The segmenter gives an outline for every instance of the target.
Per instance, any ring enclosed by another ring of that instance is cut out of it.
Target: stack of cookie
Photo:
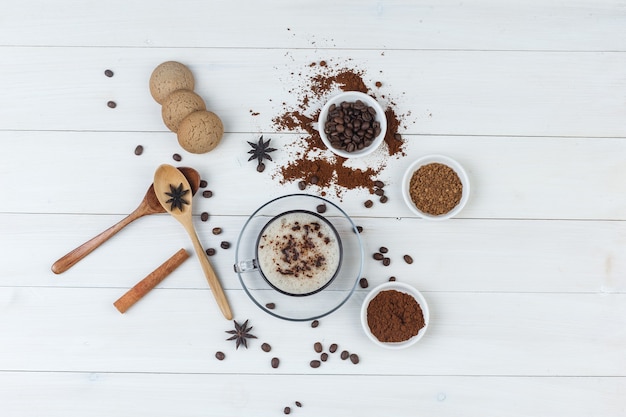
[[[206,110],[206,105],[203,99],[193,91],[195,83],[193,75],[185,65],[174,61],[166,61],[155,68],[150,78],[150,91],[152,96],[162,107],[162,117],[165,124],[171,131],[177,134],[179,144],[187,151],[198,154],[209,152],[217,146],[224,133],[223,125],[219,117],[214,113]]]

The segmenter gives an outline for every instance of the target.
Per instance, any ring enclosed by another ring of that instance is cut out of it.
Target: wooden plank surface
[[[167,416],[282,415],[287,405],[296,416],[394,415],[623,417],[626,413],[626,152],[626,6],[622,0],[548,1],[345,1],[341,2],[167,1],[47,2],[32,0],[4,4],[0,19],[0,150],[0,186],[4,197],[0,209],[0,415],[13,417],[134,415]],[[367,190],[311,187],[305,190],[339,204],[363,229],[364,269],[370,288],[358,288],[345,305],[312,328],[309,322],[286,322],[264,313],[249,300],[232,268],[238,236],[249,215],[266,200],[299,191],[296,182],[284,182],[279,169],[298,157],[306,134],[301,128],[285,129],[275,118],[297,109],[311,118],[339,87],[313,95],[311,81],[317,74],[332,75],[346,69],[359,74],[371,94],[397,114],[404,152],[390,156],[382,150],[349,166],[376,168],[390,202],[365,209]],[[139,204],[160,163],[195,167],[214,196],[194,198],[194,222],[204,246],[218,249],[211,259],[239,321],[250,320],[255,335],[246,351],[225,340],[233,324],[222,319],[196,259],[190,258],[123,316],[112,303],[180,248],[193,249],[184,229],[166,214],[139,219],[64,274],[54,275],[49,268],[56,259],[125,217]],[[165,60],[181,60],[195,73],[196,91],[225,123],[223,142],[209,154],[197,155],[184,151],[162,122],[160,106],[151,98],[147,82],[154,67]],[[422,290],[431,310],[430,328],[420,343],[395,353],[372,345],[360,328],[359,311],[368,290],[393,276]],[[412,161],[426,154],[445,154],[458,160],[469,174],[472,192],[466,208],[453,220],[432,223],[418,218],[404,205],[400,190],[402,175]],[[248,160],[248,143],[262,135],[278,149],[261,175]],[[317,341],[359,354],[357,366],[333,354],[317,370],[310,367]],[[388,247],[392,265],[385,267],[371,257],[381,245]],[[259,349],[263,341],[273,345],[270,354]],[[415,262],[409,266],[401,258],[409,253]],[[137,144],[145,147],[142,156],[133,154]],[[278,369],[269,364],[273,357],[281,358]],[[226,360],[217,361],[215,351],[225,352]],[[222,235],[212,235],[212,227],[222,227]]]

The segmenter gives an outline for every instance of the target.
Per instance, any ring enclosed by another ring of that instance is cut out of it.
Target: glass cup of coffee
[[[255,259],[239,261],[234,266],[236,272],[241,273],[257,271],[270,286],[281,293],[294,296],[305,296],[315,294],[330,285],[340,271],[343,255],[343,249],[341,239],[335,227],[321,215],[307,210],[290,210],[277,215],[268,221],[258,234],[255,247]]]

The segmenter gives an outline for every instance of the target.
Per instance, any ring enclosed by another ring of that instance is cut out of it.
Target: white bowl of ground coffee
[[[411,346],[423,337],[428,327],[429,319],[429,310],[425,299],[421,293],[410,285],[395,281],[382,284],[372,289],[363,302],[361,310],[361,321],[365,334],[378,346],[391,349],[402,349]]]
[[[402,195],[409,209],[420,217],[430,220],[443,220],[448,219],[458,214],[466,204],[469,198],[470,190],[470,184],[468,176],[461,164],[449,157],[442,155],[428,155],[418,159],[409,166],[404,175],[402,182]]]

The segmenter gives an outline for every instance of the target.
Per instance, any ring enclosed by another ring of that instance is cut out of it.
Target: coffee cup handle
[[[257,261],[254,259],[251,260],[247,260],[241,261],[235,264],[234,265],[234,271],[238,273],[240,273],[252,271],[258,269]]]

